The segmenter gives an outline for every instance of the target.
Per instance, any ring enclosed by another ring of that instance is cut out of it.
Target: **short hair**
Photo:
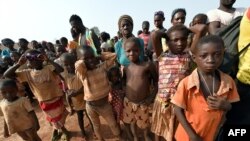
[[[102,40],[106,42],[106,41],[110,39],[110,34],[106,32],[101,32],[100,36]]]
[[[24,42],[22,43],[28,44],[29,43],[25,38],[21,38],[20,37],[19,42]]]
[[[163,18],[165,20],[164,12],[162,11],[156,11],[154,15],[155,16],[159,16]]]
[[[9,38],[5,38],[1,40],[1,41],[4,46],[13,45],[15,44],[13,40]]]
[[[223,48],[225,47],[223,39],[219,36],[217,35],[209,35],[202,37],[198,42],[195,48],[196,49],[202,46],[203,44],[212,43],[221,45]]]
[[[63,41],[68,42],[68,39],[66,37],[62,37],[61,36],[60,41]]]
[[[186,15],[186,10],[183,8],[178,8],[174,10],[173,11],[171,17],[171,21],[172,21],[176,13],[180,12],[184,13],[185,17]]]
[[[175,31],[179,31],[183,32],[184,35],[188,37],[188,36],[190,32],[190,30],[184,25],[175,25],[170,28],[169,29],[167,32],[167,36],[169,40],[170,38],[170,34]]]
[[[11,79],[1,79],[0,82],[0,89],[4,88],[2,87],[10,86],[14,88],[18,89],[17,85],[15,80]]]
[[[111,76],[111,73],[115,71],[116,73],[117,71],[118,77],[120,77],[121,79],[122,76],[120,68],[118,66],[115,66],[111,67],[108,71],[107,75],[109,80],[110,80]]]
[[[74,54],[70,53],[63,53],[60,57],[60,59],[64,59],[68,60],[72,63],[75,63],[77,59],[77,58]]]
[[[131,43],[131,42],[135,43],[138,48],[141,46],[139,38],[133,37],[128,38],[125,42],[124,45],[125,47],[127,43]]]
[[[91,47],[87,45],[84,45],[82,46],[78,49],[84,51],[82,52],[87,52],[93,54],[94,56],[95,52],[92,48],[93,47]]]
[[[78,22],[82,23],[82,20],[78,15],[74,14],[70,17],[69,22],[75,21],[79,21]]]
[[[150,25],[149,21],[144,21],[143,20],[142,25],[146,25],[149,26]]]
[[[202,13],[198,13],[200,14],[195,15],[192,21],[194,21],[194,19],[200,17],[202,21],[202,23],[203,21],[205,25],[206,24],[208,19],[207,15]]]

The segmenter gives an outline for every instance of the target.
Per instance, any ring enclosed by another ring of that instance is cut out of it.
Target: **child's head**
[[[68,73],[73,74],[75,73],[75,65],[74,65],[77,59],[77,58],[74,54],[70,53],[63,53],[60,57],[63,63],[63,65],[66,69],[68,72]]]
[[[116,84],[121,82],[121,78],[122,78],[121,72],[119,68],[120,67],[115,66],[111,68],[110,68],[108,72],[108,77],[109,81],[113,84]]]
[[[156,13],[155,11],[154,18],[154,24],[156,28],[162,28],[163,26],[163,21],[165,20],[164,13],[163,11],[157,11]]]
[[[1,80],[0,81],[0,92],[3,98],[10,102],[14,101],[17,97],[18,88],[16,82],[14,80],[10,79],[3,79]]]
[[[87,69],[92,70],[96,68],[99,63],[99,61],[97,57],[95,57],[95,54],[93,49],[91,49],[93,48],[89,46],[85,46],[85,45],[81,47],[80,50],[80,55],[82,59],[83,59],[85,64],[87,68]]]
[[[142,30],[144,34],[148,34],[149,32],[150,23],[147,21],[143,21],[142,26]]]
[[[192,21],[192,24],[193,26],[197,24],[207,24],[207,15],[205,14],[200,13],[200,14],[195,15]]]
[[[123,37],[130,37],[132,36],[133,26],[133,20],[131,16],[127,15],[123,15],[119,18],[118,23],[119,30]]]
[[[179,9],[175,9],[172,13],[171,18],[171,23],[174,25],[182,24],[182,26],[185,22],[186,16],[186,10],[182,8],[177,8]]]
[[[110,39],[110,35],[106,32],[102,32],[100,35],[101,42],[106,42]]]
[[[56,56],[59,57],[64,53],[66,52],[66,50],[64,46],[60,44],[58,45],[57,45],[55,49],[56,49]]]
[[[2,39],[1,41],[4,46],[11,49],[14,48],[14,43],[15,45],[14,41],[8,38],[4,38],[6,39]]]
[[[61,37],[60,40],[60,44],[64,47],[66,48],[68,44],[68,39],[65,37]]]
[[[55,49],[53,43],[49,42],[47,42],[46,45],[49,51],[50,50],[51,52],[55,52]]]
[[[222,62],[225,48],[224,47],[224,43],[220,36],[213,35],[207,35],[209,36],[205,36],[199,40],[199,41],[193,52],[193,59],[196,64],[197,64],[197,68],[202,71],[205,72],[209,73],[214,71],[219,67]]]
[[[40,51],[36,50],[28,50],[25,55],[25,56],[28,61],[28,65],[27,63],[28,67],[30,67],[32,69],[42,69],[43,67],[43,61],[44,61],[42,57],[42,53]]]
[[[25,39],[24,38],[20,38],[18,42],[18,43],[21,49],[22,48],[28,48],[28,46],[29,42]]]
[[[182,25],[174,25],[176,26],[172,26],[167,32],[167,38],[168,36],[167,43],[170,50],[173,54],[178,54],[182,53],[187,46],[187,41],[189,33],[189,31],[186,26]]]
[[[34,49],[38,49],[39,47],[39,45],[37,41],[36,40],[32,40],[31,43],[31,48]]]
[[[136,63],[139,61],[139,57],[140,49],[139,51],[140,43],[140,42],[138,38],[132,37],[128,39],[127,39],[124,44],[124,46],[127,58],[128,58],[131,62]]]
[[[18,61],[21,56],[21,54],[20,54],[16,51],[12,51],[10,54],[11,60],[15,63],[19,62]]]

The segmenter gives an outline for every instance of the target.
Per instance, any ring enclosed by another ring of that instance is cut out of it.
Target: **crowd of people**
[[[44,114],[44,118],[53,126],[52,141],[63,140],[69,140],[70,132],[64,127],[67,116],[76,113],[83,140],[88,140],[84,125],[84,114],[90,121],[96,140],[104,140],[101,128],[100,116],[104,118],[113,133],[119,140],[136,141],[144,140],[165,141],[223,141],[223,124],[250,125],[250,51],[244,48],[250,43],[250,28],[250,8],[234,8],[233,5],[236,0],[221,0],[218,8],[210,11],[206,14],[200,13],[195,15],[190,25],[185,27],[186,11],[183,7],[174,10],[170,21],[173,25],[167,29],[162,25],[165,20],[163,11],[154,12],[154,31],[149,31],[150,26],[149,21],[142,21],[142,30],[138,31],[138,35],[133,35],[133,27],[134,23],[132,17],[128,15],[123,15],[119,18],[117,36],[111,38],[108,32],[102,32],[99,36],[91,29],[84,26],[81,18],[77,15],[72,15],[69,20],[71,27],[72,40],[62,37],[54,44],[46,41],[38,42],[34,40],[29,42],[23,38],[18,39],[18,49],[14,48],[15,42],[8,38],[2,39],[2,45],[6,47],[1,51],[0,76],[1,74],[0,87],[1,100],[0,105],[0,115],[4,117],[4,137],[8,137],[16,132],[23,140],[34,141],[42,140],[36,132],[41,128],[33,107],[36,100]],[[223,72],[218,68],[222,65],[225,49],[224,39],[216,34],[229,25],[233,20],[242,15],[240,26],[237,49],[245,51],[240,54],[237,66],[237,75],[233,77]],[[142,134],[139,138],[138,132]]]

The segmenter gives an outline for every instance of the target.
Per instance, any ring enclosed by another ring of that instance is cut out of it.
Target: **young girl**
[[[182,79],[190,73],[190,66],[191,58],[188,52],[183,52],[187,46],[187,39],[189,32],[187,28],[183,25],[177,25],[170,28],[167,32],[167,38],[166,38],[169,49],[167,52],[160,54],[158,52],[159,48],[161,48],[160,36],[156,35],[158,33],[152,33],[153,44],[155,47],[156,54],[159,55],[158,61],[159,67],[159,73],[158,92],[154,102],[152,117],[152,123],[151,130],[155,135],[155,141],[163,140],[164,139],[168,141],[172,141],[173,139],[174,131],[176,123],[175,122],[175,117],[173,109],[173,104],[169,103],[171,99],[175,93],[177,86],[181,79]],[[154,37],[158,36],[157,39]]]
[[[41,141],[40,137],[38,136],[37,131],[39,129],[39,125],[38,120],[34,111],[28,99],[23,97],[18,98],[17,94],[18,90],[15,80],[5,79],[4,79],[0,81],[0,92],[3,98],[4,99],[0,101],[0,115],[5,117],[4,118],[4,137],[9,137],[11,133],[12,134],[17,133],[23,140],[34,141]]]
[[[174,96],[171,101],[175,105],[174,108],[175,113],[180,123],[176,131],[175,137],[176,141],[211,141],[215,140],[221,125],[224,123],[225,118],[225,113],[231,109],[231,102],[235,102],[239,101],[239,98],[234,80],[229,76],[225,74],[217,69],[220,65],[223,59],[224,50],[224,43],[222,39],[217,36],[212,35],[210,36],[206,36],[201,39],[196,47],[193,51],[193,59],[197,65],[197,69],[192,72],[192,74],[182,80],[179,84],[176,92]]]
[[[63,94],[59,87],[58,82],[58,74],[63,71],[62,67],[50,60],[44,55],[40,52],[36,50],[29,50],[26,54],[22,55],[17,64],[7,70],[4,75],[5,77],[10,78],[15,76],[19,82],[26,82],[30,85],[31,90],[37,99],[42,110],[45,114],[47,120],[53,125],[54,129],[61,129],[64,134],[64,137],[67,138],[67,131],[64,126],[65,119],[68,113],[64,106],[62,98]],[[28,63],[29,69],[17,70],[20,66],[24,64],[28,59]],[[55,139],[59,137],[59,134],[57,134],[57,130],[54,130],[53,137],[52,139]],[[47,61],[49,65],[43,66],[43,61]]]
[[[111,90],[109,94],[109,102],[111,103],[114,115],[116,120],[119,126],[120,123],[120,120],[122,120],[123,101],[124,95],[125,97],[125,92],[122,88],[122,78],[120,70],[118,67],[112,67],[108,72],[108,77],[111,84]]]
[[[80,80],[80,79],[77,78],[75,74],[75,66],[74,66],[77,57],[72,54],[68,53],[65,53],[60,57],[63,63],[63,65],[65,68],[65,70],[63,74],[64,80],[66,84],[68,90],[66,92],[67,96],[66,96],[71,112],[72,115],[73,111],[76,111],[78,119],[78,123],[81,130],[81,133],[84,139],[86,135],[84,128],[84,123],[83,118],[84,120],[85,104],[83,96],[84,98],[83,86]]]

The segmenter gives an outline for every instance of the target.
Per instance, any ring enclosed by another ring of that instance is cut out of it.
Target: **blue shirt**
[[[128,66],[130,63],[130,62],[127,57],[124,49],[122,45],[123,45],[123,39],[120,39],[115,45],[115,52],[117,56],[118,63],[124,66]],[[144,43],[142,39],[138,39],[140,40],[140,47],[139,45],[140,51],[139,60],[142,61],[144,61]]]

